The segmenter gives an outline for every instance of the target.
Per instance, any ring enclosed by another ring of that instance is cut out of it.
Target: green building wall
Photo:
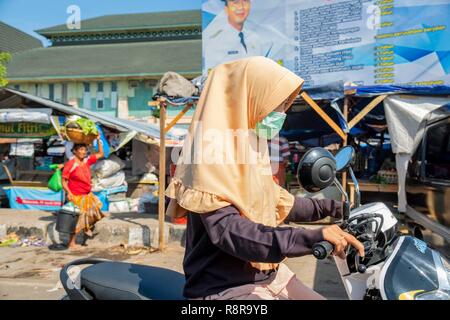
[[[89,110],[106,114],[114,117],[118,117],[118,103],[120,99],[125,99],[128,103],[128,115],[132,118],[140,118],[152,116],[152,111],[148,104],[157,89],[147,80],[134,80],[133,82],[138,85],[133,88],[128,80],[116,80],[117,88],[117,104],[113,107],[111,96],[111,85],[112,81],[102,81],[103,85],[103,108],[97,108],[97,94],[99,81],[71,82],[65,82],[67,92],[66,97],[63,97],[62,92],[63,83],[40,83],[36,85],[35,83],[25,83],[12,85],[11,87],[26,92],[49,99],[50,97],[50,86],[53,85],[53,100],[67,104],[75,104],[80,108],[84,108],[84,83],[89,83],[90,91],[90,101],[88,105]],[[179,106],[177,107],[169,107],[167,110],[167,117],[175,117],[185,106]],[[191,117],[195,109],[191,108],[184,116]]]

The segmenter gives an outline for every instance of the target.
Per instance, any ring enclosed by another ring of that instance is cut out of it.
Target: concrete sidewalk
[[[154,214],[126,213],[112,213],[96,224],[94,232],[97,235],[92,239],[87,240],[86,244],[113,246],[122,244],[130,246],[150,246],[156,248],[158,247],[158,216]],[[47,244],[56,243],[60,243],[67,240],[68,234],[61,234],[55,230],[56,222],[56,216],[49,212],[42,211],[24,210],[0,209],[0,239],[9,233],[14,232],[22,238],[34,236],[46,240]],[[185,233],[185,226],[174,224],[169,222],[165,222],[165,237],[166,243],[175,243],[180,244],[184,241]]]

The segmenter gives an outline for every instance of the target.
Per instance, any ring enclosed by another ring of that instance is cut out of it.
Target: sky
[[[76,5],[80,8],[81,20],[104,15],[131,13],[154,12],[197,9],[201,9],[201,0],[0,0],[0,21],[5,23],[34,36],[43,41],[45,45],[49,45],[45,38],[40,36],[33,31],[65,23],[71,13],[67,13],[67,8],[72,5]]]

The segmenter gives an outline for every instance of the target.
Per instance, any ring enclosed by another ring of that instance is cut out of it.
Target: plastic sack
[[[158,191],[158,187],[156,186],[152,186],[149,191],[150,192],[143,193],[141,197],[139,198],[138,207],[138,212],[142,213],[146,211],[145,208],[145,204],[148,203],[156,204],[159,200]]]
[[[129,199],[127,199],[120,201],[110,202],[109,207],[109,212],[112,213],[116,213],[131,212],[131,208],[130,203],[128,200]]]
[[[159,181],[159,179],[157,175],[151,172],[145,174],[141,177],[140,181],[142,182],[147,181]]]
[[[94,195],[101,201],[102,205],[101,211],[105,212],[109,211],[109,205],[110,203],[108,198],[107,193],[106,191],[101,191],[99,192],[94,192]]]
[[[158,88],[157,90],[159,94],[164,95],[175,97],[189,97],[194,95],[198,92],[196,86],[188,80],[179,74],[174,72],[169,71],[164,74],[160,80],[158,84]]]
[[[130,211],[133,212],[138,212],[139,210],[139,199],[128,199],[129,204],[130,208]]]
[[[62,184],[62,173],[60,169],[57,169],[48,182],[48,188],[52,190],[53,191],[57,192],[61,191],[63,187]]]
[[[121,186],[125,184],[125,173],[122,171],[120,171],[115,174],[109,177],[101,179],[95,178],[97,179],[93,179],[93,191],[96,192],[111,188],[113,188]]]
[[[138,203],[139,199],[135,199],[128,198],[118,201],[111,201],[109,207],[109,212],[112,213],[136,212],[138,212]]]
[[[101,179],[113,176],[115,174],[121,170],[125,167],[125,163],[118,157],[116,155],[112,154],[106,159],[98,161],[97,163],[92,166],[92,169],[97,177]]]
[[[127,196],[126,192],[122,192],[124,193],[119,193],[108,195],[107,198],[110,202],[126,200]]]
[[[128,184],[125,182],[123,185],[116,187],[105,189],[105,193],[106,192],[108,196],[111,195],[119,193],[126,193],[128,190]]]

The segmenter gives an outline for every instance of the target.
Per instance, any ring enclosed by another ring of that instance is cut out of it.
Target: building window
[[[118,82],[111,82],[111,108],[115,109],[117,108],[118,100],[117,83]]]
[[[97,93],[97,100],[96,98],[97,104],[97,109],[103,109],[104,107],[104,97],[103,86],[103,82],[98,82]]]
[[[49,84],[49,98],[50,100],[54,100],[55,95],[54,84]]]
[[[132,89],[139,87],[139,81],[135,80],[131,80],[130,82],[129,80],[129,88]]]
[[[62,103],[63,103],[67,104],[68,102],[68,87],[67,83],[63,83],[62,86],[62,94],[61,92],[62,98],[61,96]]]
[[[42,97],[43,95],[42,88],[43,90],[42,86],[43,88],[43,84],[35,84],[35,91],[36,96]]]
[[[84,90],[83,97],[83,108],[88,110],[91,109],[91,102],[90,87],[90,83],[86,82],[84,82],[83,85]]]
[[[153,88],[157,86],[158,80],[154,80],[155,79],[151,80],[148,80],[146,83],[149,88]]]

